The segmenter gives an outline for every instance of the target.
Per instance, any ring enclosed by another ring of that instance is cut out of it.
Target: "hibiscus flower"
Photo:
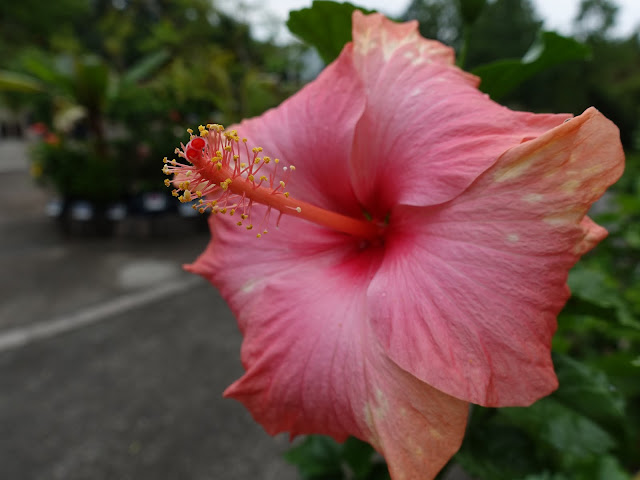
[[[209,279],[227,300],[244,336],[241,357],[246,373],[224,392],[243,403],[270,434],[326,434],[342,442],[349,434],[369,442],[386,458],[393,480],[433,478],[462,443],[469,402],[487,406],[527,406],[558,387],[549,351],[558,313],[568,299],[567,273],[579,258],[607,235],[585,215],[591,205],[621,175],[624,159],[617,128],[593,108],[576,117],[515,112],[496,104],[477,90],[479,79],[455,67],[452,49],[419,36],[416,21],[398,25],[377,14],[353,13],[353,40],[319,77],[279,107],[225,131],[217,124],[202,128],[178,153],[187,161],[168,162],[164,172],[178,174],[176,194],[184,201],[201,196],[201,209],[219,213],[211,216],[212,239],[206,251],[188,269]]]

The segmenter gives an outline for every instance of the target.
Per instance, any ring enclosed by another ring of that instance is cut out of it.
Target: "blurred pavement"
[[[133,479],[295,480],[295,469],[283,462],[281,453],[289,447],[287,437],[268,437],[238,402],[222,399],[222,390],[242,374],[239,353],[241,340],[235,321],[217,292],[204,281],[181,271],[181,264],[193,260],[205,247],[209,235],[171,223],[153,237],[143,231],[111,238],[64,238],[43,212],[49,195],[34,186],[28,174],[24,143],[0,139],[0,172],[2,176],[0,206],[0,479],[16,480]]]

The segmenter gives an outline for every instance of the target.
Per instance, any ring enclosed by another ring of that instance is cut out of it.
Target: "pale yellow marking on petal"
[[[364,406],[364,415],[367,425],[371,431],[376,431],[375,425],[376,421],[380,421],[385,418],[389,409],[388,401],[381,389],[376,389],[375,396],[375,400],[366,402]]]
[[[511,233],[506,236],[507,241],[511,243],[516,243],[518,242],[520,238],[518,234],[514,233]]]
[[[523,195],[522,200],[528,203],[537,203],[543,200],[544,199],[544,195],[535,193],[531,193]]]
[[[241,292],[247,294],[252,292],[259,283],[261,281],[258,279],[252,279],[247,282],[241,287]]]
[[[584,215],[584,212],[580,211],[571,210],[567,211],[549,215],[543,218],[543,221],[548,224],[554,226],[558,226],[572,224],[578,224]]]
[[[578,188],[580,186],[581,182],[578,180],[572,179],[574,180],[569,180],[562,185],[561,188],[563,192],[570,194],[574,193]]]
[[[508,180],[512,180],[521,176],[525,174],[527,170],[531,167],[536,160],[536,157],[527,157],[514,164],[509,165],[498,170],[494,174],[494,182],[500,183]]]

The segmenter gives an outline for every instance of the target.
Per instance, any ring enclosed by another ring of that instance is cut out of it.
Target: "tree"
[[[574,20],[574,24],[577,34],[584,39],[592,37],[604,38],[609,34],[611,29],[616,23],[619,7],[608,0],[582,0],[577,14]]]
[[[521,57],[534,41],[542,23],[538,18],[530,0],[496,0],[488,3],[471,28],[470,37],[474,40],[468,46],[465,68],[469,68],[498,59]],[[449,0],[413,0],[403,17],[405,19],[417,19],[420,23],[420,31],[425,37],[439,40],[460,50],[462,46],[463,30],[463,22],[456,3]]]

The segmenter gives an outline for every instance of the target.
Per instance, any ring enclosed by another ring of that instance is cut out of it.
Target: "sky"
[[[239,20],[246,21],[252,25],[255,35],[259,38],[268,38],[276,28],[277,37],[281,42],[290,41],[291,37],[283,23],[287,20],[289,11],[310,6],[313,0],[217,0],[217,4],[221,6],[225,11]],[[533,0],[536,10],[545,23],[545,28],[563,33],[571,33],[571,21],[576,15],[580,0]],[[640,25],[640,0],[613,0],[620,8],[618,15],[618,25],[615,32],[620,35],[627,35]],[[370,9],[374,9],[391,16],[400,15],[407,7],[411,0],[351,0],[350,2]]]

